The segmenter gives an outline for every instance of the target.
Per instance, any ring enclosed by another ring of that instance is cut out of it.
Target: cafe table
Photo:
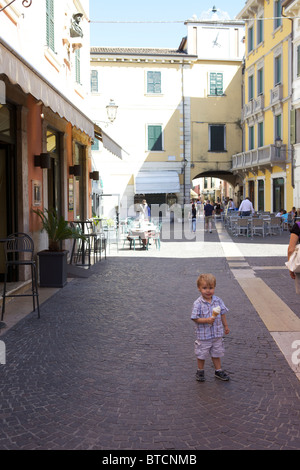
[[[142,241],[145,248],[147,244],[147,240],[149,237],[149,232],[152,233],[150,232],[156,231],[157,227],[153,224],[152,223],[146,224],[144,222],[144,224],[133,226],[129,231],[128,237],[133,236],[138,236]]]

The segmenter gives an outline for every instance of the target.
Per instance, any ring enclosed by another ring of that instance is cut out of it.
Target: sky
[[[216,1],[192,0],[181,1],[177,0],[152,0],[149,4],[140,0],[113,0],[109,2],[101,0],[90,0],[90,16],[91,46],[114,47],[139,47],[178,48],[182,38],[186,36],[187,28],[183,22],[195,15],[199,17],[202,13],[209,10],[214,6],[219,10],[227,12],[232,20],[241,11],[245,4],[245,0],[220,0]]]

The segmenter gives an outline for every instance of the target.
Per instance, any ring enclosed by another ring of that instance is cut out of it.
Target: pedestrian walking
[[[192,224],[191,228],[193,232],[196,232],[196,222],[197,210],[195,205],[194,203],[192,204],[191,215],[190,213],[191,217]]]
[[[251,201],[250,201],[249,197],[246,197],[241,203],[239,207],[239,214],[243,217],[249,216],[253,213],[255,212]]]
[[[224,355],[223,337],[224,333],[229,335],[229,330],[226,317],[227,308],[221,298],[214,295],[216,284],[216,278],[211,274],[201,274],[197,280],[197,287],[201,294],[193,305],[191,319],[196,323],[196,328],[195,353],[197,357],[197,362],[198,368],[196,374],[196,381],[205,382],[205,373],[204,369],[205,361],[209,356],[211,357],[215,368],[215,377],[224,381],[229,381],[229,376],[221,367],[221,359]]]
[[[291,232],[290,237],[288,249],[288,261],[292,254],[295,250],[300,240],[300,222],[295,222],[295,223],[290,231]],[[290,270],[290,274],[291,278],[295,280],[296,293],[300,295],[300,273],[295,273],[291,271]]]
[[[209,199],[206,204],[204,206],[204,219],[205,231],[207,232],[208,228],[210,233],[212,232],[212,217],[214,213],[214,206],[210,204],[210,203]]]

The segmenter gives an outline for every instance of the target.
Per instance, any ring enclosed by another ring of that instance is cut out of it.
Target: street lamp
[[[287,152],[291,152],[291,183],[293,188],[295,187],[294,176],[294,148],[292,143],[291,145],[291,149],[289,150],[287,150]],[[281,149],[283,141],[282,140],[279,135],[275,140],[275,146],[278,150],[279,153]]]
[[[112,124],[115,121],[118,107],[115,103],[114,100],[110,99],[110,101],[108,105],[106,106],[107,114],[109,120]]]
[[[22,5],[26,8],[30,7],[32,3],[32,0],[23,0],[22,3]],[[12,0],[12,1],[0,9],[0,13],[1,12],[11,5],[11,4],[15,2],[17,0]]]
[[[276,148],[281,149],[282,145],[282,141],[283,142],[280,136],[276,136],[278,137],[275,139],[275,144]]]

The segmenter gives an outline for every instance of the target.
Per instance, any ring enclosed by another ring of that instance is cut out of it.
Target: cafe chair
[[[36,263],[33,258],[34,250],[34,243],[30,236],[24,233],[18,232],[8,236],[4,245],[5,259],[5,268],[4,283],[2,305],[2,312],[1,321],[3,320],[5,309],[5,301],[7,297],[21,297],[32,296],[33,300],[33,310],[35,311],[37,303],[38,317],[39,319],[40,317],[39,298],[37,276],[37,272]],[[31,272],[31,293],[15,294],[7,294],[7,274],[9,268],[16,269],[21,266],[30,266]]]
[[[257,218],[253,218],[252,223],[252,236],[260,233],[261,231],[261,233],[264,238],[265,234],[265,224],[263,219]]]

